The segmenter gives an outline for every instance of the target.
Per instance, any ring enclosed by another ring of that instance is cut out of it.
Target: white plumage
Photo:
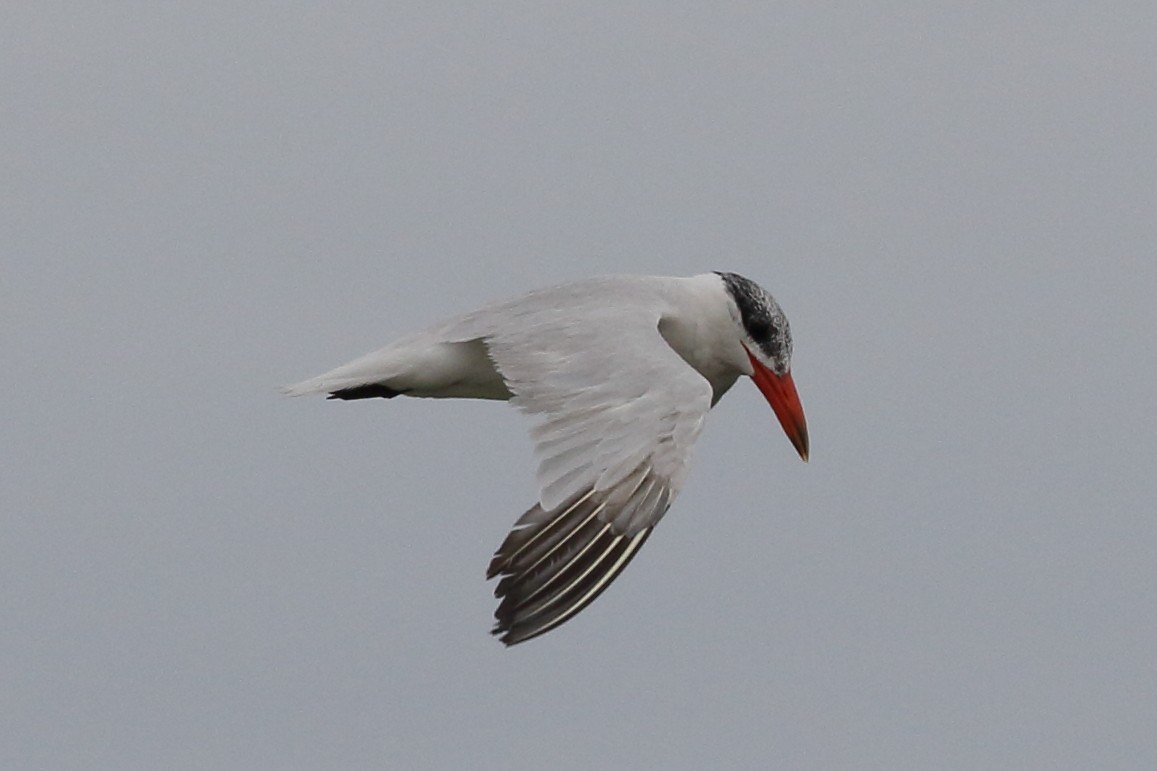
[[[505,399],[538,418],[531,432],[536,448],[539,501],[520,519],[491,564],[489,576],[502,575],[496,594],[503,598],[495,631],[508,645],[534,637],[564,622],[592,601],[631,560],[678,493],[688,472],[691,450],[707,412],[741,374],[770,377],[790,384],[790,334],[776,302],[755,284],[732,274],[710,274],[686,278],[619,276],[591,279],[544,289],[455,318],[285,390],[292,395],[323,393],[342,399],[397,395]],[[767,328],[751,321],[756,317],[780,323],[780,351],[770,347]],[[798,418],[793,441],[806,458],[806,431],[800,408]]]

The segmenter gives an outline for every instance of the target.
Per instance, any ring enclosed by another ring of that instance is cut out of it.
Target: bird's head
[[[743,370],[752,378],[771,406],[790,441],[804,460],[808,460],[809,446],[805,416],[791,376],[792,339],[789,322],[778,304],[770,294],[753,281],[734,273],[718,272],[731,301],[731,314],[739,329],[741,342],[751,371]]]

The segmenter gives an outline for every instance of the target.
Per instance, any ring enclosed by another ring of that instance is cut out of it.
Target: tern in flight
[[[743,374],[754,380],[801,458],[809,457],[805,417],[791,375],[792,339],[788,321],[775,299],[755,282],[733,273],[717,272],[688,277],[609,276],[568,283],[536,291],[446,321],[285,390],[290,395],[322,393],[341,400],[399,397],[506,399],[537,420],[531,431],[537,462],[538,500],[516,523],[490,562],[487,578],[498,577],[494,633],[508,646],[533,638],[563,624],[593,601],[633,559],[680,490],[689,468],[691,450],[709,410]]]

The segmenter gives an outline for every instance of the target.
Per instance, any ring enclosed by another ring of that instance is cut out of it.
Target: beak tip
[[[809,440],[806,422],[790,371],[777,376],[748,351],[748,357],[752,366],[751,377],[772,408],[780,424],[794,448],[805,463],[809,460]]]

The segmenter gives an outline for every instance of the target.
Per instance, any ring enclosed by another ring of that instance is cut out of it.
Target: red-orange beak
[[[771,406],[787,436],[803,460],[807,462],[809,454],[809,442],[804,412],[795,388],[790,372],[781,376],[774,373],[762,364],[748,351],[747,353],[753,368],[752,378]]]

